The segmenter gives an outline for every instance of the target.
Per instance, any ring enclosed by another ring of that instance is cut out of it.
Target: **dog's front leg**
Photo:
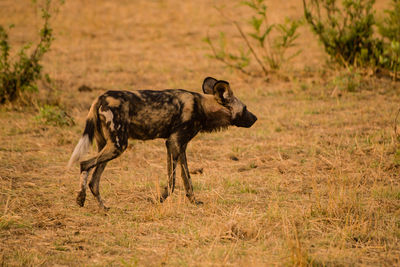
[[[193,191],[193,187],[188,167],[187,163],[186,154],[186,145],[185,145],[182,150],[179,156],[179,160],[181,167],[181,173],[185,188],[186,192],[186,196],[187,196],[191,203],[196,204],[196,205],[203,204],[203,202],[201,201],[196,200]]]
[[[168,181],[168,185],[166,186],[165,187],[163,192],[160,198],[160,202],[162,202],[172,193],[173,193],[175,187],[176,167],[179,154],[178,149],[178,147],[176,143],[171,139],[166,141],[167,153],[167,159]]]

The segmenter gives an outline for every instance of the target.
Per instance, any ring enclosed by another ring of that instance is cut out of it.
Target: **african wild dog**
[[[91,106],[87,119],[83,135],[75,148],[68,165],[78,161],[95,138],[98,148],[98,154],[92,158],[80,162],[80,191],[77,197],[77,202],[80,206],[84,205],[89,173],[94,167],[94,171],[89,186],[100,207],[106,209],[100,196],[99,187],[100,177],[108,161],[118,157],[127,148],[128,138],[143,140],[162,138],[166,139],[167,154],[168,184],[165,188],[160,198],[161,203],[174,191],[176,166],[179,161],[187,198],[193,203],[202,204],[196,200],[193,193],[193,188],[187,164],[185,149],[189,141],[199,132],[212,132],[233,125],[240,127],[251,127],[257,119],[255,115],[248,111],[245,105],[233,95],[228,82],[208,77],[204,80],[202,87],[204,94],[177,89],[159,91],[145,90],[131,92],[125,91],[109,91],[98,97]]]

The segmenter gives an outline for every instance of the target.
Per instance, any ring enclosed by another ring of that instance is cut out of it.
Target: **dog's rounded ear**
[[[222,104],[230,101],[233,95],[233,92],[231,91],[229,83],[221,80],[216,82],[213,89],[214,95],[218,102]]]
[[[204,93],[207,94],[214,94],[213,87],[214,89],[214,86],[217,82],[217,80],[211,77],[208,77],[204,79],[202,87]]]

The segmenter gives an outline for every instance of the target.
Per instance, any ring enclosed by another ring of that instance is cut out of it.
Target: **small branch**
[[[250,43],[245,35],[242,30],[239,24],[235,21],[226,16],[220,8],[216,7],[215,7],[220,13],[223,17],[224,17],[229,21],[235,25],[241,36],[243,38],[251,52],[262,69],[265,75],[268,76],[268,72],[262,62],[259,58],[255,51],[252,47]]]
[[[252,76],[254,76],[251,73],[246,71],[242,68],[238,66],[232,64],[226,60],[225,59],[225,58],[218,56],[218,55],[214,46],[207,32],[207,39],[209,40],[208,44],[209,44],[211,48],[215,59],[216,59],[222,62],[229,67],[232,68],[236,69],[247,75]]]
[[[242,30],[238,23],[236,21],[232,21],[240,33],[242,37],[245,41],[248,47],[258,63],[262,69],[266,76],[268,76],[268,72],[265,67],[262,63],[260,59],[258,57],[254,50],[250,44],[250,43],[245,35]]]

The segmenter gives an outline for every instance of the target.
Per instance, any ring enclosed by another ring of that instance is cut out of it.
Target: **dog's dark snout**
[[[247,111],[243,113],[242,116],[239,117],[234,120],[233,125],[240,127],[250,128],[248,127],[250,127],[256,122],[257,118],[255,115],[248,111]]]
[[[253,113],[249,112],[249,117],[250,117],[248,121],[249,121],[249,126],[247,127],[251,127],[257,120],[257,118]]]
[[[253,114],[251,113],[252,118],[253,120],[253,124],[257,121],[257,117]]]

